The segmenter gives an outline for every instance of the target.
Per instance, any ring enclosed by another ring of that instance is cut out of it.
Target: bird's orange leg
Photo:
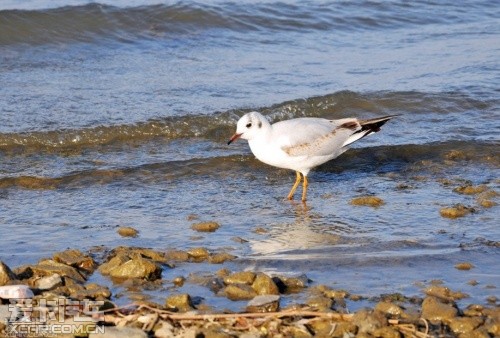
[[[290,200],[292,200],[295,192],[297,188],[300,183],[301,179],[301,175],[297,170],[296,175],[296,180],[290,192],[287,197]]]
[[[302,198],[302,202],[306,202],[307,190],[308,185],[308,181],[307,176],[304,176],[303,187]]]

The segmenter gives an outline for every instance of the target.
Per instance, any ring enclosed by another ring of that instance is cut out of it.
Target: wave
[[[459,93],[384,92],[378,92],[362,94],[349,91],[341,91],[326,95],[289,101],[267,107],[254,108],[264,114],[273,122],[286,119],[309,116],[333,119],[354,116],[362,118],[384,115],[398,114],[407,119],[406,124],[411,124],[414,129],[426,127],[426,123],[435,125],[438,117],[449,119],[435,133],[444,133],[444,129],[454,130],[466,122],[468,127],[472,127],[469,137],[473,138],[488,131],[492,133],[495,115],[488,113],[498,106],[497,99],[474,99],[467,95]],[[222,142],[233,133],[236,123],[240,116],[253,109],[240,109],[206,115],[188,115],[155,119],[134,124],[99,126],[89,128],[11,133],[0,133],[0,152],[9,153],[60,152],[112,145],[146,142],[160,138],[167,140],[187,138],[202,138]],[[487,117],[481,118],[476,127],[468,114],[482,110],[491,120],[492,125],[485,124]],[[461,130],[462,135],[467,136],[467,131]]]
[[[97,168],[67,173],[57,177],[44,177],[27,175],[0,177],[0,188],[19,188],[37,190],[48,190],[66,188],[79,188],[91,185],[98,185],[109,184],[120,180],[128,182],[127,184],[150,184],[172,179],[177,179],[187,176],[206,176],[221,175],[225,178],[232,175],[239,175],[239,169],[245,170],[250,166],[266,167],[251,156],[231,155],[152,163],[119,168],[103,169]],[[350,150],[342,155],[342,161],[331,161],[319,167],[317,171],[340,173],[344,171],[362,173],[370,173],[384,171],[406,171],[422,173],[426,170],[436,170],[435,164],[444,167],[463,162],[496,167],[500,166],[500,158],[497,144],[478,142],[446,142],[420,145],[413,144],[359,148]]]
[[[434,4],[414,2],[378,2],[366,1],[353,3],[342,1],[328,4],[309,2],[297,4],[280,2],[249,4],[237,2],[226,2],[218,4],[204,4],[193,2],[180,2],[170,5],[165,4],[134,7],[117,7],[98,3],[41,10],[0,10],[0,45],[61,43],[98,41],[104,38],[126,42],[130,42],[139,39],[155,39],[187,34],[194,35],[207,30],[218,29],[243,32],[254,31],[274,32],[279,31],[325,31],[346,32],[405,27],[419,25],[456,23],[494,16],[490,1],[479,2],[468,7],[468,11],[464,12],[461,4],[452,1]]]

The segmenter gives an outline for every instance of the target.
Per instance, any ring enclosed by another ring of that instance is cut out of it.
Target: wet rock
[[[225,285],[221,278],[217,277],[214,278],[213,278],[208,282],[207,286],[210,290],[212,292],[215,294],[216,294],[225,287]]]
[[[301,275],[297,277],[282,277],[280,278],[281,280],[284,284],[287,292],[299,292],[303,289],[307,287],[309,283],[309,281],[308,277],[304,274]]]
[[[361,196],[363,197],[359,197],[352,199],[350,203],[353,205],[362,206],[380,207],[381,206],[386,203],[380,198],[375,196]]]
[[[35,276],[49,276],[55,274],[57,274],[61,276],[68,277],[80,283],[84,283],[85,279],[83,275],[79,273],[77,269],[71,266],[48,259],[49,260],[42,260],[36,265],[30,266]]]
[[[457,204],[457,205],[453,207],[443,208],[440,210],[440,214],[442,217],[451,218],[457,218],[466,216],[467,214],[475,212],[474,208],[467,207],[463,205],[459,204]]]
[[[454,192],[462,194],[471,195],[478,194],[484,192],[488,189],[487,186],[483,185],[475,186],[469,185],[465,185],[467,186],[461,186],[454,189],[453,190]]]
[[[318,291],[326,297],[333,299],[344,299],[350,295],[347,291],[339,289],[332,289],[324,285],[320,285],[316,287],[317,292]]]
[[[459,160],[464,160],[468,159],[468,158],[467,154],[463,151],[456,150],[452,150],[447,153],[444,156],[445,159],[450,160],[456,161]]]
[[[470,304],[467,308],[463,310],[463,314],[466,316],[470,317],[479,316],[483,316],[484,307],[482,305],[476,304]]]
[[[277,295],[279,294],[279,290],[272,278],[263,273],[258,273],[255,278],[254,282],[252,283],[252,287],[258,295]]]
[[[137,237],[139,233],[139,231],[132,227],[119,227],[117,231],[118,234],[123,237]]]
[[[111,296],[111,292],[108,287],[99,285],[99,284],[94,283],[90,283],[86,285],[85,286],[85,297],[83,298],[98,299],[109,299]]]
[[[63,283],[61,276],[57,274],[56,274],[51,275],[46,277],[43,277],[35,281],[35,287],[39,289],[40,290],[50,290],[62,285]]]
[[[255,291],[251,286],[244,284],[231,284],[227,286],[226,286],[224,290],[224,292],[227,298],[234,301],[243,300],[248,300],[252,299],[257,295]]]
[[[191,259],[192,259],[197,262],[205,260],[209,257],[209,253],[207,249],[200,247],[196,248],[192,248],[187,251],[187,252]]]
[[[194,309],[191,298],[189,294],[174,294],[176,295],[172,295],[167,298],[165,303],[165,307],[169,309],[173,309],[180,312],[185,312],[190,311]]]
[[[481,199],[478,201],[480,206],[484,208],[489,208],[493,207],[497,205],[497,203],[491,200],[485,199]]]
[[[423,318],[432,321],[448,321],[457,316],[458,310],[454,306],[447,304],[443,303],[436,298],[431,296],[425,298],[422,304],[422,310],[421,308]]]
[[[278,311],[279,307],[279,303],[280,297],[279,295],[258,295],[248,302],[246,307],[246,311],[249,312],[265,313],[266,312],[274,312]]]
[[[165,257],[168,260],[181,262],[185,262],[189,260],[189,255],[186,251],[178,250],[170,250],[166,252]]]
[[[307,299],[306,303],[307,305],[315,310],[326,312],[330,311],[333,305],[333,300],[327,297],[320,295],[318,296],[313,296]]]
[[[97,265],[93,259],[89,256],[76,249],[69,249],[62,252],[55,253],[53,256],[53,260],[60,263],[68,265],[80,270],[83,270],[88,273],[92,273],[95,269]]]
[[[16,277],[14,273],[12,271],[4,262],[0,261],[0,286],[6,285],[7,284],[11,281],[16,279]]]
[[[354,337],[358,331],[358,326],[351,322],[338,322],[340,323],[335,323],[335,327],[333,333],[332,331],[331,337]]]
[[[214,264],[221,264],[225,262],[226,261],[230,261],[236,259],[237,257],[228,253],[222,252],[223,253],[218,253],[210,255],[208,259],[209,263]]]
[[[147,259],[139,257],[135,257],[118,266],[114,268],[109,271],[109,276],[120,279],[139,278],[149,280],[155,280],[161,278],[162,268],[157,264]]]
[[[202,222],[200,223],[196,223],[191,226],[192,229],[199,232],[215,232],[220,226],[220,224],[216,222]]]
[[[461,292],[455,292],[446,287],[438,285],[432,285],[425,290],[425,293],[429,296],[433,296],[446,301],[452,301],[461,299],[469,297],[468,296],[468,295]]]
[[[378,312],[374,312],[366,309],[362,309],[355,313],[352,318],[352,323],[357,326],[358,330],[358,334],[361,333],[367,333],[371,334],[376,330],[381,328],[387,325],[387,320],[383,315]]]
[[[483,319],[480,317],[457,317],[451,319],[448,323],[448,325],[453,332],[457,336],[462,334],[466,335],[470,335],[473,331],[483,323]]]
[[[473,268],[474,266],[474,265],[468,262],[463,262],[455,265],[455,268],[459,270],[469,270]]]
[[[401,336],[400,332],[389,326],[385,326],[374,330],[373,332],[373,336],[375,337],[392,338],[400,338]]]
[[[111,326],[107,326],[104,331],[104,333],[90,333],[88,337],[91,338],[125,338],[123,337],[132,338],[146,338],[149,336],[145,332],[138,328],[129,327],[125,326],[121,327]]]
[[[390,302],[382,301],[375,306],[374,310],[383,313],[386,317],[395,318],[401,318],[404,313],[402,309],[402,308],[397,305]]]
[[[240,272],[236,272],[229,275],[223,278],[223,280],[226,285],[231,284],[245,284],[250,285],[254,282],[256,275],[254,272],[248,271],[242,271]]]
[[[178,287],[182,287],[183,286],[185,282],[185,278],[182,276],[177,276],[179,277],[175,277],[172,282],[173,282],[174,285]]]
[[[147,258],[156,262],[162,263],[166,263],[167,259],[164,252],[153,250],[148,248],[134,247],[129,247],[119,246],[111,251],[110,257],[119,256],[124,256],[130,258],[139,256],[143,258]]]
[[[315,337],[334,337],[336,336],[331,334],[334,328],[337,324],[332,322],[330,319],[317,318],[319,319],[312,320],[307,324],[308,328],[313,332]],[[343,332],[341,335],[337,335],[338,338],[338,336],[343,337]]]
[[[130,259],[129,257],[123,254],[118,254],[110,259],[109,261],[100,265],[98,269],[103,275],[109,275],[111,270],[115,269],[116,268],[126,262]]]

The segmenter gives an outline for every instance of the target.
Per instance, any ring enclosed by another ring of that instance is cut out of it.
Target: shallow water
[[[107,1],[100,4],[65,0],[54,2],[26,1],[19,5],[14,0],[0,3],[0,188],[1,260],[14,267],[71,247],[88,250],[96,246],[138,245],[162,249],[204,246],[214,250],[225,248],[240,258],[226,265],[232,269],[254,269],[281,274],[306,274],[311,280],[368,296],[394,292],[420,294],[422,286],[434,279],[471,295],[465,302],[486,303],[486,296],[499,295],[498,207],[483,208],[474,196],[457,194],[453,189],[464,184],[484,184],[491,190],[499,191],[499,40],[498,7],[492,1],[478,1],[466,8],[454,3],[394,2],[227,2],[158,4],[153,1]],[[335,118],[354,116],[365,118],[391,114],[401,115],[384,126],[382,131],[355,144],[353,149],[311,173],[307,206],[284,200],[293,182],[294,173],[269,167],[255,160],[244,141],[225,145],[240,115],[258,109],[273,121],[304,116]],[[438,210],[458,203],[475,208],[476,212],[459,219],[442,218]],[[164,274],[167,281],[183,273],[217,270],[220,266],[186,264]],[[223,225],[216,233],[201,236],[189,229],[193,222],[212,220]],[[376,195],[386,202],[379,208],[352,206],[349,200],[362,195]],[[133,226],[141,232],[139,238],[123,239],[115,232],[118,225]],[[207,289],[188,282],[184,289],[201,297],[213,297]],[[454,265],[467,260],[476,267],[469,271],[458,271]],[[219,298],[206,301],[220,307],[233,307]],[[263,235],[253,232],[257,226],[269,231]],[[242,244],[234,241],[235,236],[250,241]],[[480,283],[474,287],[466,283],[474,279]],[[166,293],[157,292],[153,297],[164,298]]]

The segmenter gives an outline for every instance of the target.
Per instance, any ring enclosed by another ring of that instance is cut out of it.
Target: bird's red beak
[[[240,138],[242,134],[241,133],[237,134],[239,133],[235,133],[229,140],[227,143],[228,145],[235,141],[239,138]]]

